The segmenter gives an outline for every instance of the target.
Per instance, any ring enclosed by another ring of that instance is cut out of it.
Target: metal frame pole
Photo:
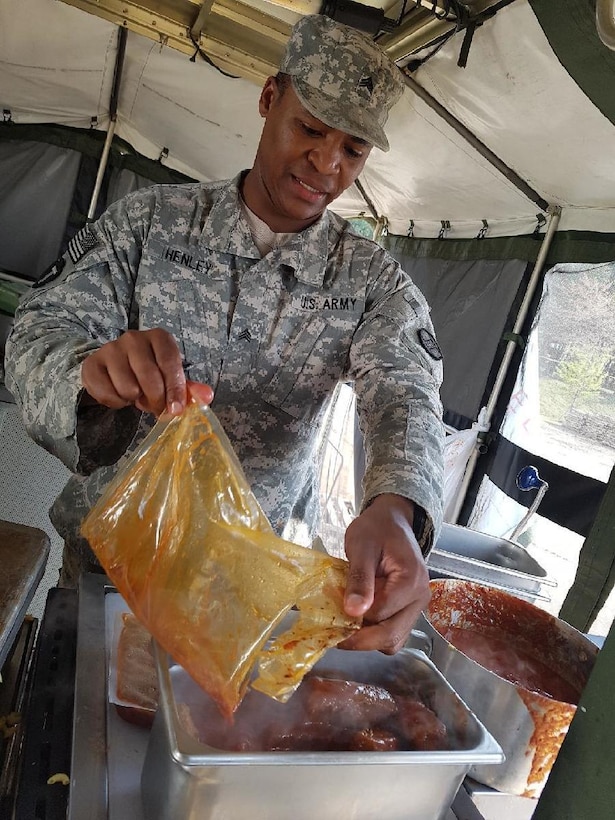
[[[127,29],[121,26],[118,31],[118,49],[115,64],[110,101],[110,121],[97,171],[95,183],[87,215],[88,222],[93,220],[101,190],[117,122],[117,105],[125,54],[127,35]]]
[[[547,229],[542,243],[521,305],[512,331],[515,336],[519,334],[527,317],[530,305],[535,293],[544,264],[561,216],[561,208],[557,206],[550,206]],[[516,341],[508,341],[484,414],[485,423],[489,426],[516,348]],[[466,468],[453,510],[452,517],[453,522],[457,522],[479,455],[479,442],[477,441]]]

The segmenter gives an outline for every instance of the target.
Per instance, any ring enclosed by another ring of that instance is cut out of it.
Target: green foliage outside
[[[567,386],[570,398],[569,405],[569,410],[580,409],[579,405],[583,399],[597,398],[606,376],[606,368],[611,356],[603,353],[580,350],[576,350],[560,363],[556,375]]]
[[[552,375],[540,377],[540,413],[545,420],[566,426],[566,417],[573,411],[615,420],[615,393],[605,388],[613,385],[605,380],[615,354],[615,263],[594,266],[572,265],[556,267],[557,274],[550,278],[539,326],[540,349],[543,355],[554,355],[546,352],[558,348],[562,359],[554,372],[545,368]]]
[[[565,425],[566,415],[570,412],[571,401],[570,386],[563,381],[557,378],[542,379],[540,383],[540,413],[544,419],[551,422]],[[574,405],[574,409],[582,413],[609,417],[615,421],[615,400],[613,394],[602,391],[597,393],[585,394]]]

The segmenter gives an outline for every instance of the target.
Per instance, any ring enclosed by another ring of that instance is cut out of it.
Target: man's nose
[[[323,141],[324,142],[311,149],[309,156],[310,161],[318,172],[324,174],[330,174],[337,173],[340,167],[342,154],[341,147],[333,142]]]

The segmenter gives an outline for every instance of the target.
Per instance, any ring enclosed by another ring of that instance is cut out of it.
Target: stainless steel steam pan
[[[549,601],[550,597],[545,588],[557,586],[555,582],[547,577],[545,570],[529,554],[522,546],[507,539],[472,530],[459,525],[444,523],[437,541],[428,558],[427,563],[431,579],[450,577],[479,583],[508,592],[531,602],[538,600]]]
[[[358,681],[383,685],[408,682],[408,692],[417,693],[447,727],[451,747],[448,751],[344,752],[227,752],[198,742],[184,730],[179,712],[186,707],[195,708],[207,697],[179,666],[169,667],[168,656],[158,652],[161,701],[149,741],[141,782],[144,814],[150,820],[305,820],[443,820],[470,766],[477,764],[499,764],[504,757],[499,745],[463,703],[429,659],[421,651],[406,649],[391,657],[377,652],[354,652],[331,649],[316,666],[314,671]]]

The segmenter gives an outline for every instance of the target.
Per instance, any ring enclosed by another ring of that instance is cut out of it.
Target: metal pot
[[[425,634],[427,654],[468,706],[500,744],[507,760],[499,766],[474,766],[468,774],[477,781],[500,791],[534,798],[539,797],[576,709],[575,703],[556,700],[500,677],[466,655],[442,636],[452,627],[469,630],[487,638],[498,636],[509,642],[511,655],[517,650],[535,658],[574,689],[578,698],[590,675],[598,650],[592,642],[568,624],[527,602],[500,590],[461,580],[431,580],[432,599],[417,626]],[[410,641],[415,647],[421,638],[415,635]]]

